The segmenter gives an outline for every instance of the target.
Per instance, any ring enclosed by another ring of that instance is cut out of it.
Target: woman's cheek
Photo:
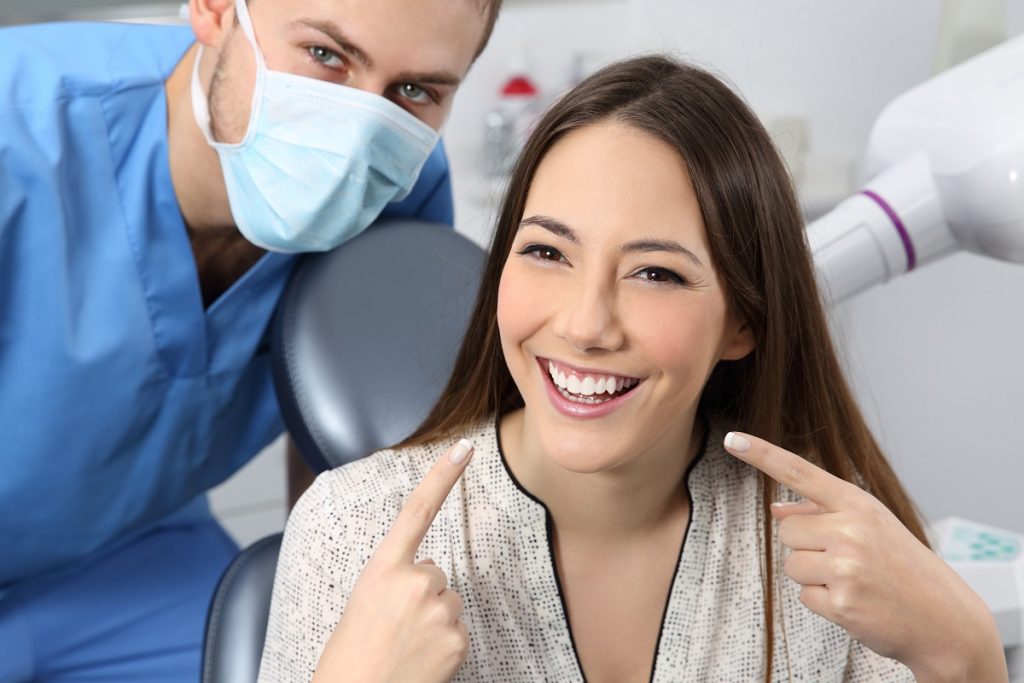
[[[528,338],[532,330],[536,325],[536,298],[532,295],[528,280],[517,265],[508,263],[503,270],[499,283],[497,307],[497,321],[502,344],[507,354],[509,350]]]
[[[630,317],[625,325],[635,346],[643,350],[643,354],[652,365],[672,374],[676,372],[693,373],[694,366],[706,363],[719,331],[705,311],[695,310],[673,297],[662,297],[654,298],[649,296],[642,302],[634,300],[621,308]]]

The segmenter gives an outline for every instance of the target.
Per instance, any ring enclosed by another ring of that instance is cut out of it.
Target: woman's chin
[[[563,469],[577,474],[591,474],[611,469],[623,461],[624,455],[615,443],[609,443],[608,438],[598,438],[599,435],[567,434],[564,431],[556,434],[541,434],[541,441],[544,452],[551,461]]]

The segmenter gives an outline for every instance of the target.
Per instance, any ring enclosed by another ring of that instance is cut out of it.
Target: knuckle
[[[882,502],[873,497],[866,502],[867,511],[867,515],[872,524],[879,528],[889,524],[893,517],[892,513],[889,510]]]
[[[845,547],[855,549],[861,547],[864,541],[864,532],[860,525],[852,521],[846,521],[839,526],[837,530],[837,534]]]
[[[840,556],[832,558],[832,571],[833,575],[840,579],[851,583],[856,581],[860,575],[861,571],[861,563],[854,558],[847,556]]]
[[[462,621],[460,620],[456,622],[456,627],[459,637],[459,641],[464,652],[468,651],[471,641],[468,626]]]
[[[841,586],[830,589],[830,605],[832,612],[836,619],[841,625],[852,624],[856,616],[856,597],[853,591],[847,587]]]
[[[796,532],[794,517],[788,517],[779,523],[778,534],[779,539],[786,547],[793,547],[794,535]]]
[[[810,478],[812,472],[810,464],[801,458],[797,457],[790,460],[785,469],[785,475],[788,484],[792,484],[791,488],[798,488]]]
[[[794,559],[794,555],[790,554],[789,556],[785,558],[783,565],[784,572],[788,577],[792,578],[797,568],[797,560]]]
[[[432,588],[433,580],[429,572],[424,571],[420,571],[415,573],[411,583],[411,592],[418,598],[432,594]]]
[[[432,602],[425,615],[428,623],[435,627],[442,627],[451,623],[452,619],[447,605],[442,601]]]
[[[435,512],[433,507],[425,497],[419,494],[414,494],[409,503],[409,509],[413,517],[424,520],[432,520]]]
[[[453,592],[453,610],[455,618],[459,618],[464,613],[465,607],[463,600],[459,594]]]
[[[463,629],[456,628],[452,630],[452,635],[450,639],[449,648],[453,655],[461,661],[469,654],[470,642],[468,632]]]
[[[437,648],[453,661],[462,661],[468,653],[470,645],[468,630],[463,622],[448,620],[443,627],[436,629],[435,643]]]
[[[796,548],[800,543],[801,533],[804,529],[804,521],[799,514],[786,518],[779,522],[778,527],[778,539],[782,544],[788,548]]]

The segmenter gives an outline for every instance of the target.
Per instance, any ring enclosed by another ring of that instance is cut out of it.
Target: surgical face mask
[[[282,252],[326,251],[359,234],[373,222],[387,203],[407,196],[439,137],[433,129],[388,99],[358,89],[268,69],[257,44],[245,0],[236,0],[237,19],[255,54],[256,76],[248,129],[242,141],[233,145],[213,140],[208,103],[199,81],[198,68],[202,50],[196,56],[191,85],[194,115],[209,144],[219,153],[232,215],[239,230],[251,243],[268,250]]]

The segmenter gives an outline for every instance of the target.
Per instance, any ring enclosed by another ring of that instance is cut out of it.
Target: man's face
[[[382,96],[394,102],[436,130],[440,128],[452,105],[455,91],[473,61],[485,31],[486,7],[478,0],[309,0],[297,3],[284,0],[249,0],[249,10],[257,42],[269,69],[353,87]],[[243,139],[248,125],[255,74],[255,59],[252,47],[237,23],[224,40],[210,87],[209,101],[214,138],[232,144]]]

